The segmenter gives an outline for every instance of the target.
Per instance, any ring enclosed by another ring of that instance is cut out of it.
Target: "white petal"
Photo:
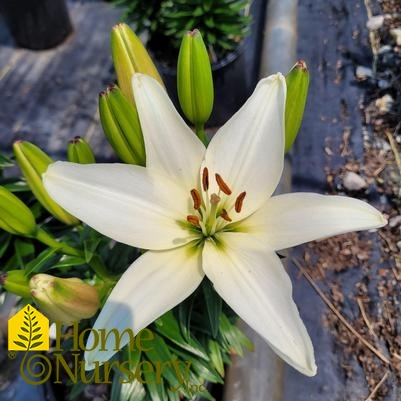
[[[156,319],[188,297],[198,286],[202,280],[204,275],[201,269],[200,260],[200,253],[187,246],[172,250],[157,252],[149,251],[143,255],[132,264],[119,280],[102,309],[93,327],[95,331],[103,329],[107,332],[113,328],[117,329],[120,335],[127,329],[131,329],[136,334]],[[85,352],[86,370],[90,370],[94,368],[93,362],[97,361],[102,362],[108,360],[114,353],[115,343],[111,334],[106,341],[104,352],[98,349],[100,345],[91,351]],[[94,338],[92,333],[88,338],[86,349],[92,349]],[[121,348],[128,343],[128,336],[125,335],[120,343]]]
[[[133,78],[133,90],[143,132],[146,151],[146,166],[161,169],[168,175],[182,182],[190,190],[195,187],[198,182],[198,175],[201,162],[204,156],[205,147],[202,143],[186,124],[174,107],[166,92],[157,81],[150,77],[142,74],[135,74]]]
[[[299,371],[309,376],[315,375],[316,371],[312,344],[295,304],[292,299],[292,288],[290,280],[279,259],[273,251],[269,250],[260,242],[250,238],[246,234],[236,233],[225,233],[218,238],[222,241],[217,245],[210,241],[206,242],[203,253],[203,268],[207,276],[213,283],[216,290],[228,304],[244,321],[264,338],[279,356]]]
[[[185,221],[188,214],[188,204],[190,195],[168,178],[158,172],[151,171],[142,167],[122,164],[89,164],[85,165],[62,162],[57,162],[49,167],[44,176],[44,184],[51,197],[71,213],[101,233],[123,243],[145,249],[167,249],[180,246],[193,239],[193,234],[181,226],[179,221]]]
[[[241,192],[246,191],[246,195],[241,216],[244,217],[255,211],[274,191],[282,174],[284,155],[284,114],[286,94],[286,86],[284,77],[280,74],[267,77],[259,82],[254,92],[241,109],[222,127],[218,131],[207,148],[204,165],[207,166],[211,175],[210,182],[211,187],[209,192],[216,192],[218,188],[214,180],[214,174],[218,172],[233,192],[233,200]],[[235,214],[229,216],[236,220]]]
[[[352,198],[340,196],[330,196],[311,193],[294,193],[281,195],[270,198],[262,208],[254,214],[241,222],[241,230],[256,234],[264,238],[271,248],[277,250],[286,248],[310,241],[348,232],[382,227],[387,223],[382,214],[376,209],[365,202]]]

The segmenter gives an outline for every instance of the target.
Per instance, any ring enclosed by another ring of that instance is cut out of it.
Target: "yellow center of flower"
[[[195,188],[191,189],[190,193],[193,203],[194,214],[187,215],[187,221],[201,232],[204,237],[210,237],[228,225],[232,220],[224,205],[230,204],[230,197],[232,193],[231,189],[223,179],[220,174],[216,173],[215,178],[219,190],[217,194],[213,193],[209,194],[209,173],[206,166],[202,172],[202,194]],[[236,213],[241,212],[246,193],[244,190],[236,198],[233,206]]]

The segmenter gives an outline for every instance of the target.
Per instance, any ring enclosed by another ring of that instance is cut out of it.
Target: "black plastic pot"
[[[252,92],[252,86],[248,79],[248,75],[246,71],[246,66],[244,49],[241,45],[236,51],[229,54],[219,62],[212,65],[213,77],[215,91],[215,95],[213,111],[210,119],[207,124],[210,126],[219,126],[223,124],[241,107]]]
[[[38,50],[51,48],[61,43],[72,31],[72,27],[65,0],[2,0],[1,5],[1,9],[11,33],[17,45],[29,49]]]

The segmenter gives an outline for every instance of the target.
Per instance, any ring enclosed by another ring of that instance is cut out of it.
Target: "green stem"
[[[204,144],[206,146],[208,145],[208,141],[209,142],[205,132],[204,125],[205,124],[198,124],[200,125],[196,125],[195,128],[196,134],[199,138]]]
[[[77,256],[81,257],[83,256],[82,252],[62,242],[57,241],[55,238],[42,229],[39,228],[34,236],[34,238],[43,243],[60,252],[62,252],[68,255]]]

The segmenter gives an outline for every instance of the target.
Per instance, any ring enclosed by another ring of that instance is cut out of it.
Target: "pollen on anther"
[[[221,191],[227,195],[231,195],[232,192],[228,185],[225,182],[221,176],[217,173],[216,172],[215,177],[216,181],[218,186]]]
[[[244,191],[241,193],[240,193],[236,199],[235,204],[235,211],[238,213],[240,213],[242,209],[243,204],[245,196],[246,196],[246,192]]]
[[[197,189],[193,189],[190,191],[193,201],[193,205],[195,210],[197,210],[201,207],[202,203],[202,200],[200,195]]]
[[[207,167],[204,167],[202,174],[202,185],[203,189],[205,192],[208,191],[209,187],[209,176]]]
[[[233,221],[232,220],[229,216],[226,210],[227,209],[222,209],[220,215],[220,217],[224,219],[225,221],[229,222]]]
[[[187,217],[187,221],[191,224],[197,227],[200,227],[200,221],[198,216],[192,215],[188,215]]]

